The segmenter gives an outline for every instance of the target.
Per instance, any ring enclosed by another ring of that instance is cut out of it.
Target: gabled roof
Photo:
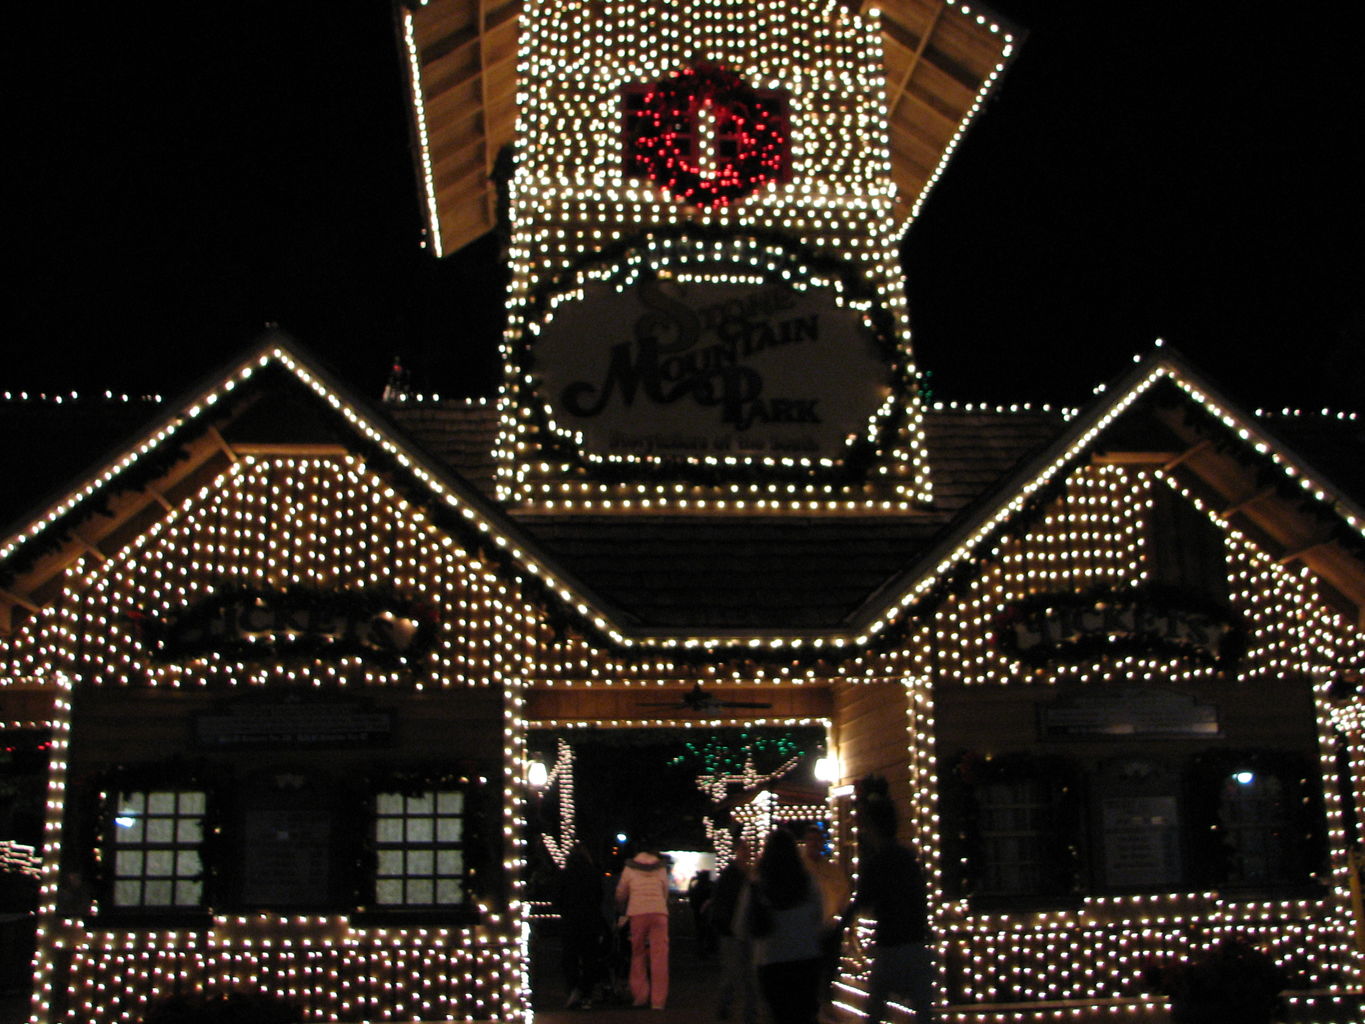
[[[487,406],[408,406],[390,410],[392,418],[358,397],[289,339],[274,335],[165,410],[161,417],[0,543],[0,606],[36,609],[56,596],[65,567],[81,556],[107,557],[245,453],[359,453],[408,497],[428,508],[436,524],[491,553],[590,632],[619,647],[721,647],[834,649],[857,646],[933,600],[946,579],[969,568],[983,543],[1081,462],[1093,460],[1158,465],[1282,561],[1304,563],[1319,577],[1329,598],[1358,621],[1365,606],[1365,521],[1358,495],[1330,481],[1264,425],[1217,394],[1177,354],[1159,348],[1072,420],[1046,412],[935,410],[928,415],[929,447],[940,504],[930,511],[858,512],[837,515],[680,513],[544,514],[506,511],[477,486],[495,424]]]
[[[522,505],[510,512],[543,548],[587,586],[627,612],[632,629],[759,631],[837,630],[896,567],[912,565],[959,511],[1023,458],[1054,438],[1065,422],[1060,413],[1044,411],[991,412],[941,409],[927,414],[925,426],[934,474],[936,506],[931,510],[910,510],[823,514],[792,512],[767,514],[750,509],[738,514],[655,511],[639,513],[537,512]],[[430,454],[451,463],[492,495],[490,451],[497,430],[492,409],[453,403],[438,406],[413,403],[388,408],[393,419]]]
[[[952,523],[918,563],[888,582],[850,621],[857,645],[886,628],[904,610],[912,610],[934,600],[937,592],[953,574],[964,569],[994,534],[1084,460],[1148,464],[1164,469],[1215,513],[1252,538],[1282,564],[1301,563],[1317,574],[1327,599],[1365,626],[1365,512],[1359,496],[1330,480],[1251,415],[1220,394],[1176,352],[1158,347],[1075,417],[1052,443],[1002,478],[991,491]]]
[[[420,194],[425,199],[430,243],[438,256],[455,251],[497,226],[497,198],[493,175],[500,150],[513,141],[516,116],[519,0],[397,0],[397,23],[410,77],[410,113]],[[898,193],[895,217],[902,230],[915,215],[1022,38],[1022,33],[979,5],[947,0],[847,0],[846,5],[861,12],[879,9],[883,35],[892,172]]]
[[[66,568],[82,557],[104,560],[245,454],[321,455],[360,451],[378,471],[385,471],[427,503],[437,523],[510,560],[597,629],[610,629],[607,619],[576,598],[581,589],[568,586],[562,574],[536,557],[529,538],[459,474],[430,458],[291,339],[274,332],[242,356],[166,407],[159,418],[77,479],[76,486],[36,510],[0,542],[0,625],[11,625],[16,608],[36,612],[59,593]]]

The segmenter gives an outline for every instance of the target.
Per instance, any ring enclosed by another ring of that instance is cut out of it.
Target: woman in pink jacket
[[[626,863],[616,887],[617,904],[624,907],[630,925],[631,957],[629,983],[634,1005],[665,1009],[668,992],[668,901],[669,885],[667,865],[656,853],[643,851]]]

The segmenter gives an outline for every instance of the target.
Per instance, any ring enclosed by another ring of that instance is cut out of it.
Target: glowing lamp
[[[813,768],[814,777],[819,781],[827,783],[837,782],[841,774],[838,756],[832,755],[827,755],[816,759]]]
[[[544,762],[536,760],[529,762],[527,769],[527,781],[530,786],[537,789],[543,789],[548,783],[548,769]]]

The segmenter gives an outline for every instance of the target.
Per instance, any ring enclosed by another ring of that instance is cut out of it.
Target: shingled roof
[[[586,509],[505,508],[491,496],[496,411],[484,400],[371,406],[285,340],[270,339],[206,388],[160,408],[158,421],[127,442],[126,450],[152,453],[110,462],[108,455],[56,503],[32,504],[62,478],[32,469],[7,473],[7,499],[32,511],[9,536],[0,565],[3,607],[36,609],[56,594],[64,567],[85,554],[107,557],[242,454],[287,451],[373,453],[408,493],[459,512],[452,525],[465,524],[547,585],[547,593],[620,642],[729,644],[774,637],[848,637],[884,626],[893,609],[912,603],[942,574],[964,561],[992,525],[1013,514],[1019,499],[1083,460],[1138,462],[1164,467],[1279,560],[1306,564],[1353,619],[1365,610],[1365,517],[1359,498],[1362,434],[1359,420],[1322,417],[1265,424],[1225,403],[1178,359],[1164,353],[1146,360],[1085,411],[1069,418],[1049,410],[932,409],[925,421],[936,499],[932,508],[859,505],[781,512],[710,508]],[[78,406],[49,404],[40,409],[45,437],[71,465],[104,448],[108,435]]]
[[[510,513],[557,561],[598,594],[625,610],[635,625],[675,629],[827,629],[839,626],[896,572],[912,565],[958,511],[983,495],[1025,456],[1042,448],[1058,434],[1064,421],[1057,412],[937,410],[927,414],[926,431],[933,461],[936,502],[933,510],[903,510],[894,514],[777,515],[737,514],[630,514],[540,513],[514,509]],[[465,402],[419,403],[409,401],[387,407],[390,417],[424,450],[492,494],[491,446],[496,428],[494,412],[486,404]]]

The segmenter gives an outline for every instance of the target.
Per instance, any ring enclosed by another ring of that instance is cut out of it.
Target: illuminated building
[[[1326,472],[1302,417],[1247,413],[1160,345],[1081,410],[934,408],[919,394],[896,251],[904,229],[1013,52],[1014,32],[969,3],[898,3],[860,13],[839,2],[650,4],[625,0],[489,5],[438,1],[399,12],[412,77],[418,160],[436,253],[488,227],[488,176],[502,141],[517,145],[508,194],[512,275],[502,388],[491,402],[365,401],[288,338],[269,337],[31,518],[0,546],[4,726],[51,743],[42,850],[4,852],[23,871],[41,865],[33,1020],[131,1021],[173,992],[265,991],[303,1007],[307,1020],[516,1020],[528,1013],[523,863],[528,731],[770,723],[825,727],[840,767],[828,811],[843,835],[856,835],[854,780],[882,775],[934,883],[939,996],[947,1021],[1157,1020],[1164,1009],[1143,975],[1235,936],[1268,952],[1290,975],[1295,1020],[1347,1021],[1363,988],[1347,861],[1365,806],[1360,673],[1365,654],[1365,514],[1355,479]],[[1334,438],[1360,445],[1356,419],[1314,418]],[[856,1009],[863,964],[850,954],[841,993]],[[765,709],[686,707],[692,692]],[[673,713],[642,708],[660,695],[685,698]]]

